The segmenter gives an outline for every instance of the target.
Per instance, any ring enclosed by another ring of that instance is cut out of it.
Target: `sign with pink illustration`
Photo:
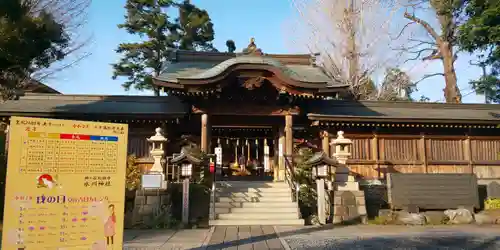
[[[124,124],[117,124],[19,117],[11,117],[9,136],[10,136],[6,185],[2,244],[1,249],[6,250],[75,249],[104,250],[122,250],[124,210],[125,173],[128,126]]]

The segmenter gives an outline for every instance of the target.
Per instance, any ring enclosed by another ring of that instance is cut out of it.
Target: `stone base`
[[[332,209],[333,219],[333,223],[360,223],[366,224],[367,220],[367,216],[365,196],[363,191],[334,191],[333,196]]]
[[[165,188],[160,190],[140,190],[136,191],[136,195],[134,203],[134,207],[132,223],[134,225],[140,224],[145,225],[149,225],[154,222],[156,217],[161,216],[166,208],[168,208],[169,201],[169,197]]]
[[[354,181],[350,181],[346,182],[338,182],[334,183],[335,190],[340,191],[359,191],[359,183]]]

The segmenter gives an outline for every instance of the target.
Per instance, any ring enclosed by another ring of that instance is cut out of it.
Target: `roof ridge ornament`
[[[255,55],[262,56],[263,54],[261,49],[257,47],[257,45],[255,43],[255,38],[252,37],[248,46],[242,51],[244,55]]]

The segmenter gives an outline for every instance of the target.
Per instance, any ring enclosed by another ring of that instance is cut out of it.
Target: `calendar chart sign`
[[[18,117],[11,117],[9,133],[10,140],[9,145],[5,197],[4,217],[2,235],[2,250],[78,249],[95,250],[122,249],[124,210],[124,200],[128,126],[124,124],[104,123],[80,121]]]

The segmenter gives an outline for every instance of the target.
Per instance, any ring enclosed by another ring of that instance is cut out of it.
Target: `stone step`
[[[224,220],[218,219],[220,220],[210,220],[209,223],[210,226],[241,226],[262,225],[274,225],[278,226],[293,225],[302,226],[305,224],[303,219],[283,219],[281,220],[277,219],[267,220],[269,219],[263,220],[242,220],[238,219],[234,220]]]
[[[226,192],[239,192],[260,193],[290,193],[290,189],[287,185],[287,187],[272,187],[264,188],[234,187],[222,187],[216,188],[216,191],[221,193]]]
[[[274,214],[272,215],[279,213],[297,213],[299,209],[295,206],[285,207],[217,207],[216,205],[215,212],[217,214],[232,213],[236,214],[245,213],[263,213]]]
[[[216,202],[215,205],[216,208],[272,208],[276,209],[279,208],[297,208],[297,203],[291,202],[253,202],[255,203],[247,202]],[[212,206],[212,202],[210,206],[211,208]]]
[[[279,182],[259,181],[220,181],[219,183],[218,181],[216,187],[232,188],[236,187],[237,188],[276,188],[278,187],[287,188],[289,187],[287,183],[283,182]]]
[[[218,192],[220,193],[216,193],[216,197],[249,197],[247,198],[254,197],[258,197],[256,198],[263,197],[289,197],[291,196],[290,192],[266,192],[263,193],[259,192]]]
[[[264,220],[285,219],[298,219],[298,214],[296,213],[226,213],[224,214],[217,214],[217,219],[224,220]]]
[[[263,203],[270,202],[288,202],[292,203],[292,198],[289,196],[280,197],[282,196],[275,197],[271,196],[272,197],[265,196],[263,197],[215,197],[215,202],[243,202],[254,203],[258,203],[265,202]]]

